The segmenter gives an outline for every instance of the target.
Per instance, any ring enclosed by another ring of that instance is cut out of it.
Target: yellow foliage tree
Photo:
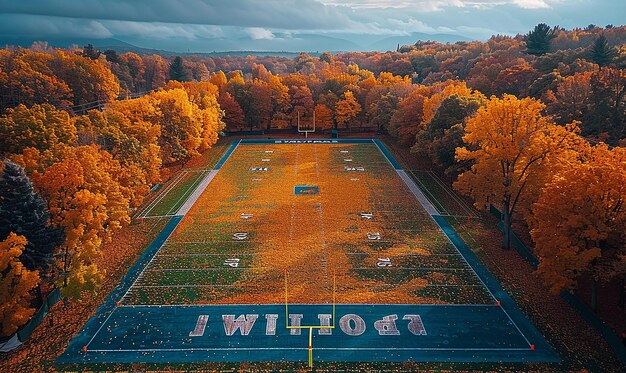
[[[181,88],[166,90],[161,90],[151,95],[160,114],[159,119],[159,124],[161,128],[161,137],[159,141],[161,148],[162,159],[166,163],[170,163],[184,159],[199,154],[197,150],[202,142],[202,116],[197,105],[190,101],[187,92]]]
[[[79,298],[82,290],[95,291],[98,287],[103,276],[96,265],[96,261],[101,255],[100,247],[104,239],[108,240],[113,232],[130,222],[128,207],[130,202],[124,195],[124,187],[119,183],[124,174],[123,167],[107,152],[93,145],[64,149],[61,153],[58,161],[41,172],[33,172],[32,180],[47,201],[53,224],[65,228],[66,240],[60,250],[60,259],[58,265],[62,272],[61,281],[63,294],[73,298]]]
[[[345,127],[349,127],[349,123],[361,112],[361,107],[354,96],[352,91],[347,90],[343,95],[343,99],[337,102],[336,107],[335,119],[340,126]]]
[[[19,258],[27,242],[23,236],[19,236],[11,232],[8,237],[0,243],[0,335],[4,336],[8,336],[17,331],[18,328],[26,323],[34,313],[35,309],[31,307],[31,301],[33,297],[30,293],[37,285],[40,279],[37,271],[30,271],[25,268],[20,261]]]
[[[463,140],[468,147],[456,148],[456,159],[472,163],[471,169],[460,175],[453,187],[475,199],[476,207],[487,207],[493,203],[502,208],[504,225],[503,248],[508,249],[510,245],[511,218],[518,204],[529,186],[541,187],[535,180],[544,178],[552,172],[549,166],[555,164],[550,158],[559,157],[563,149],[567,149],[568,142],[575,138],[575,125],[564,127],[555,125],[549,118],[541,114],[545,106],[539,101],[531,98],[519,99],[511,95],[504,95],[502,99],[493,96],[485,106],[481,107],[473,118],[468,119]]]
[[[11,153],[15,154],[20,153],[27,147],[32,147],[42,151],[53,148],[60,143],[67,144],[72,144],[76,141],[77,135],[75,126],[71,121],[68,113],[61,110],[57,110],[50,104],[36,104],[29,108],[23,105],[7,110],[6,115],[0,117],[0,153]]]

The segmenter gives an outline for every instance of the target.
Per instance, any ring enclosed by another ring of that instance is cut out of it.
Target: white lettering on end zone
[[[378,320],[374,322],[374,328],[378,331],[379,335],[400,335],[400,331],[398,330],[395,321],[399,317],[395,314],[387,316],[384,316],[382,320]]]
[[[248,336],[252,330],[259,316],[258,314],[241,314],[236,319],[234,315],[221,315],[225,336],[231,336],[236,335],[238,330],[241,336]],[[339,319],[339,329],[348,336],[360,336],[366,332],[366,322],[360,315],[349,313]],[[386,315],[380,320],[374,320],[373,326],[379,336],[397,336],[402,334],[397,324],[398,314]],[[407,330],[415,336],[427,336],[426,330],[420,315],[414,314],[408,314],[403,316],[402,320],[408,320]],[[333,330],[329,327],[334,324],[331,314],[317,314],[319,325],[327,328],[318,328],[318,335],[333,335]],[[199,315],[194,328],[189,334],[190,337],[203,337],[209,323],[209,315]],[[264,314],[266,322],[265,329],[265,336],[276,336],[279,314]],[[301,329],[303,314],[288,314],[290,327],[289,335],[301,335]]]
[[[425,328],[421,319],[420,315],[405,315],[402,320],[410,320],[409,325],[408,323],[408,328],[411,333],[415,335],[427,335]]]
[[[318,317],[320,326],[331,326],[331,321],[332,315],[330,314],[318,314]],[[321,335],[332,335],[332,329],[330,328],[321,328],[319,329],[318,330],[318,334]]]
[[[265,315],[266,321],[266,330],[265,335],[275,335],[276,331],[276,325],[278,317],[278,314],[267,314]]]
[[[365,321],[359,316],[355,314],[345,314],[339,321],[339,325],[341,330],[346,334],[350,336],[358,336],[364,333],[366,329]],[[354,326],[351,324],[354,323]]]
[[[301,319],[303,318],[303,314],[289,314],[290,324],[290,326],[294,326],[297,327],[301,326]],[[300,335],[301,333],[301,329],[291,329],[290,332],[291,335]]]
[[[247,314],[245,315],[241,315],[236,319],[233,317],[236,315],[222,315],[224,327],[225,332],[227,336],[231,336],[238,330],[240,330],[241,335],[248,335],[252,329],[256,320],[257,320],[258,316],[257,314]]]
[[[209,315],[200,315],[197,320],[196,325],[193,331],[189,333],[190,338],[191,337],[196,337],[203,336],[207,323],[208,323]]]

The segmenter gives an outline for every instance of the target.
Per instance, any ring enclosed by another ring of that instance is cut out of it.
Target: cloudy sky
[[[432,38],[485,40],[492,35],[525,33],[538,23],[542,22],[567,28],[582,27],[592,24],[603,26],[609,24],[622,25],[626,11],[626,0],[176,0],[0,0],[0,40],[57,39],[85,39],[102,40],[117,39],[142,47],[177,51],[205,52],[227,50],[285,50],[292,51],[384,49],[387,44],[394,49],[396,44],[414,40],[416,33],[434,35]]]

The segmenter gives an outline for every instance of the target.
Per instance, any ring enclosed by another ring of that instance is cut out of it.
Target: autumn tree
[[[259,79],[246,82],[244,88],[234,93],[236,98],[239,91],[239,98],[237,100],[243,110],[248,127],[251,130],[255,128],[260,129],[270,129],[273,109],[272,94],[272,89],[268,83]]]
[[[29,108],[23,105],[7,110],[7,113],[0,118],[0,152],[5,154],[10,153],[16,154],[22,152],[24,148],[31,147],[42,151],[50,149],[60,144],[71,144],[75,142],[77,137],[76,128],[70,120],[68,113],[61,110],[56,110],[51,104],[46,104],[40,105],[36,104]]]
[[[325,106],[326,105],[318,104],[315,106],[316,128],[323,130],[333,129],[333,115],[332,110]]]
[[[61,245],[57,256],[60,273],[58,284],[63,295],[73,298],[80,298],[82,291],[96,291],[100,285],[103,275],[95,262],[102,255],[100,248],[103,241],[108,240],[113,232],[130,222],[128,212],[129,200],[124,195],[120,180],[123,174],[122,166],[107,152],[93,145],[65,149],[59,156],[60,160],[35,177],[36,184],[46,198],[54,226],[63,228],[66,234],[66,239]]]
[[[56,75],[49,65],[54,56],[46,53],[40,53],[23,50],[12,52],[5,50],[0,50],[0,112],[4,112],[8,108],[14,107],[22,104],[29,107],[35,104],[49,103],[57,108],[68,109],[72,104],[71,100],[73,96],[71,89],[65,82]]]
[[[77,118],[76,122],[81,134],[91,133],[93,141],[83,140],[82,145],[96,144],[111,154],[114,159],[118,161],[122,167],[119,177],[120,186],[125,197],[129,199],[131,208],[139,206],[152,185],[160,182],[160,169],[162,161],[160,157],[160,149],[158,142],[161,132],[158,124],[158,113],[150,97],[146,96],[138,99],[118,101],[109,104],[106,111],[90,111],[87,116]]]
[[[0,176],[0,239],[5,239],[12,232],[27,238],[27,243],[21,255],[20,259],[28,270],[39,269],[47,270],[55,249],[63,241],[63,233],[58,229],[51,227],[49,215],[44,201],[34,189],[32,184],[22,167],[11,161],[6,161]]]
[[[519,99],[510,95],[504,95],[502,99],[493,96],[484,107],[479,108],[475,116],[467,120],[463,140],[467,146],[457,149],[456,155],[457,161],[465,161],[473,163],[470,169],[459,176],[453,187],[474,198],[476,207],[488,207],[490,203],[496,204],[502,209],[504,226],[503,248],[508,249],[510,245],[511,220],[520,200],[524,198],[531,186],[539,188],[537,181],[551,172],[547,166],[551,164],[549,157],[557,157],[565,142],[572,133],[573,128],[557,126],[549,118],[542,115],[545,106],[540,102],[532,98]]]
[[[480,98],[453,94],[442,102],[439,106],[432,120],[424,125],[424,130],[419,132],[416,136],[416,143],[411,149],[412,153],[427,156],[446,170],[454,164],[455,148],[463,146],[463,142],[462,137],[464,133],[465,120],[474,114],[484,101]]]
[[[361,111],[361,105],[359,104],[351,91],[346,91],[343,95],[343,99],[337,102],[336,107],[335,118],[338,125],[342,127],[349,127],[350,122],[356,118]]]
[[[370,123],[376,126],[379,131],[387,130],[393,114],[396,109],[397,109],[399,100],[397,96],[391,92],[388,92],[377,98],[379,99],[372,99],[370,104],[366,106],[367,108],[367,113]]]
[[[146,88],[150,90],[154,90],[164,86],[167,80],[168,69],[168,65],[166,60],[162,57],[157,55],[152,55],[148,56],[143,56],[144,68],[144,77]]]
[[[522,60],[511,66],[500,71],[496,79],[493,83],[493,87],[496,94],[501,94],[506,93],[522,97],[528,96],[531,85],[540,76],[539,72],[532,67],[528,62]]]
[[[221,91],[223,91],[228,81],[224,72],[220,70],[210,75],[209,81],[213,84],[217,86],[221,93]]]
[[[555,91],[548,91],[546,95],[548,104],[547,105],[548,112],[552,115],[558,123],[563,125],[572,121],[583,121],[592,109],[591,104],[592,104],[591,71],[584,73],[579,73],[565,78],[558,83]]]
[[[168,163],[179,161],[196,155],[212,146],[217,140],[218,133],[223,129],[222,114],[217,101],[217,87],[208,82],[197,82],[195,83],[183,83],[180,88],[161,90],[150,95],[159,114],[157,120],[161,130],[159,141],[163,162]]]
[[[389,134],[398,139],[399,142],[405,145],[413,145],[416,135],[423,120],[424,112],[424,102],[425,98],[420,91],[414,91],[405,98],[399,102],[397,110],[392,115],[389,125]]]
[[[229,92],[225,92],[219,96],[218,100],[220,107],[224,112],[224,122],[226,126],[226,130],[231,131],[238,131],[243,130],[245,124],[245,120],[243,111],[237,102]]]
[[[74,105],[74,111],[83,112],[96,106],[117,98],[120,92],[120,87],[117,79],[110,69],[105,66],[100,59],[106,60],[105,56],[101,56],[96,61],[89,58],[78,55],[57,50],[53,55],[54,58],[50,60],[49,64],[54,74],[67,84],[71,89],[73,96],[72,101]]]
[[[620,148],[609,149],[607,145],[601,144],[594,147],[584,155],[583,160],[557,174],[545,188],[533,208],[534,216],[531,233],[540,261],[538,271],[547,281],[555,292],[565,289],[574,289],[581,275],[591,273],[593,280],[592,308],[596,307],[595,286],[597,281],[623,277],[626,273],[626,149]]]
[[[292,125],[296,125],[299,116],[302,126],[307,122],[312,121],[312,116],[314,108],[314,104],[311,91],[306,85],[302,86],[293,86],[288,90],[291,97],[291,104],[292,108],[291,113],[291,121]]]
[[[36,310],[31,304],[33,297],[30,292],[36,287],[40,279],[37,271],[30,271],[24,267],[19,259],[22,255],[25,245],[26,247],[27,241],[23,236],[19,236],[11,232],[4,240],[0,241],[0,336],[4,337],[9,336],[18,330],[18,328],[28,322]]]
[[[591,75],[590,83],[591,87],[591,109],[583,122],[582,130],[583,134],[601,136],[606,133],[606,141],[612,145],[617,145],[620,139],[626,137],[626,128],[624,124],[626,121],[626,70],[605,67],[596,72]]]

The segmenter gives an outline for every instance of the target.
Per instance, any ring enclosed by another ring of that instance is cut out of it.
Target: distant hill
[[[472,40],[458,35],[448,34],[437,34],[413,33],[406,36],[397,36],[387,37],[381,40],[379,40],[367,46],[368,50],[385,52],[386,51],[395,51],[398,45],[402,46],[405,45],[413,45],[419,41],[434,41],[442,43],[454,43],[458,41],[470,41]]]
[[[224,56],[271,56],[296,57],[302,51],[312,55],[317,55],[323,51],[338,52],[374,51],[395,51],[398,45],[412,45],[421,40],[437,41],[443,43],[470,40],[459,35],[414,33],[404,36],[385,37],[372,43],[372,35],[350,36],[355,42],[348,40],[349,36],[340,34],[334,35],[306,34],[280,34],[276,33],[274,38],[266,39],[253,39],[249,37],[241,37],[237,39],[219,38],[209,38],[181,41],[169,41],[162,45],[160,49],[145,48],[137,45],[150,45],[149,41],[140,39],[125,41],[113,38],[101,39],[65,38],[56,38],[52,37],[38,38],[4,36],[0,35],[0,47],[7,45],[29,47],[33,42],[44,40],[51,46],[61,48],[67,48],[73,45],[83,46],[89,44],[102,51],[109,49],[115,50],[119,53],[131,52],[143,55],[157,54],[166,57],[177,55]],[[184,45],[186,50],[178,50]]]

